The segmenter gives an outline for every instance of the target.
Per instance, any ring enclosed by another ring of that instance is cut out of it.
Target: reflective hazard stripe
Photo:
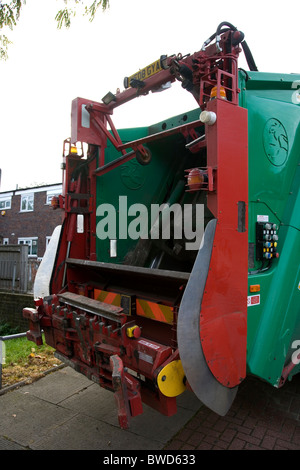
[[[167,306],[148,301],[137,299],[136,308],[137,314],[142,316],[166,323],[173,323],[173,312],[172,307]]]
[[[112,293],[114,292],[109,292],[101,290],[95,289],[94,292],[94,297],[95,299],[106,303],[109,304],[117,306],[120,306],[120,301],[121,297],[120,294]]]
[[[141,299],[136,299],[136,313],[137,315],[145,317],[158,321],[171,324],[173,321],[173,311],[172,307]],[[108,292],[103,290],[95,289],[94,292],[94,297],[95,299],[106,303],[111,305],[120,306],[121,300],[121,295],[112,292]]]

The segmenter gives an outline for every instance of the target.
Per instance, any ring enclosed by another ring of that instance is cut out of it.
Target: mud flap
[[[226,414],[231,406],[237,393],[238,387],[230,388],[224,386],[215,378],[208,366],[202,348],[200,337],[200,317],[201,305],[209,269],[216,228],[217,220],[213,219],[207,224],[199,251],[181,302],[178,316],[177,335],[179,354],[188,383],[201,402],[213,411],[222,416]]]

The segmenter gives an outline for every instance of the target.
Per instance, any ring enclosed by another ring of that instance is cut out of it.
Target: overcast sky
[[[6,33],[13,42],[9,49],[9,60],[0,63],[1,96],[0,101],[0,130],[1,134],[0,163],[2,178],[0,192],[45,183],[57,183],[61,181],[60,167],[64,140],[70,136],[70,116],[72,100],[78,96],[98,101],[109,91],[115,92],[117,88],[123,88],[123,78],[130,75],[159,58],[161,54],[193,53],[201,49],[202,44],[216,29],[220,22],[229,21],[245,33],[245,37],[260,71],[284,73],[300,73],[299,36],[299,2],[288,0],[284,2],[255,0],[251,2],[184,0],[110,0],[110,9],[104,13],[99,11],[93,23],[78,14],[69,30],[58,30],[55,19],[56,12],[63,4],[63,0],[28,0],[15,31]],[[140,98],[115,110],[113,119],[117,128],[149,125],[174,115],[197,107],[197,103],[179,84],[162,93]],[[239,65],[247,69],[243,56]]]

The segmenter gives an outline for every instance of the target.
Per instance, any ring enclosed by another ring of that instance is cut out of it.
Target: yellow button
[[[141,331],[139,327],[140,326],[135,325],[131,327],[128,327],[126,330],[126,332],[127,336],[131,338],[139,338],[140,334],[141,336]]]

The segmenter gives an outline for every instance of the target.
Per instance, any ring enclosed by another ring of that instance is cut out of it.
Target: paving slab
[[[33,383],[28,385],[24,389],[20,389],[21,392],[25,391],[29,394],[35,397],[53,404],[57,404],[61,402],[65,399],[76,394],[85,389],[91,387],[94,383],[85,376],[77,372],[70,367],[66,367],[52,373]]]
[[[0,397],[0,437],[20,445],[26,448],[31,448],[35,441],[38,440],[49,432],[74,416],[74,412],[43,400],[39,399],[27,392],[25,387],[8,393]]]
[[[0,397],[0,449],[12,450],[17,449],[48,450],[161,450],[172,438],[194,415],[201,406],[199,400],[190,392],[186,392],[178,398],[178,413],[171,417],[165,417],[148,406],[143,405],[144,413],[131,420],[130,429],[122,430],[119,426],[115,398],[112,393],[100,387],[69,367],[65,367],[50,374],[33,383],[8,392]]]
[[[14,450],[12,451],[19,450],[24,450],[24,447],[17,444],[16,443],[9,440],[1,437],[0,440],[0,451],[6,450]]]
[[[197,456],[200,450],[300,450],[300,374],[282,388],[278,390],[263,382],[252,377],[247,378],[240,387],[235,402],[226,416],[222,417],[217,415],[200,403],[193,393],[186,392],[177,399],[178,413],[171,417],[166,417],[145,405],[143,414],[132,419],[129,430],[123,430],[119,427],[114,394],[103,389],[69,367],[65,367],[52,373],[33,383],[8,392],[0,396],[0,451],[21,450],[85,450],[98,451],[96,455],[98,460],[103,452],[113,455],[120,451],[145,452],[153,451],[178,452],[195,452]]]

